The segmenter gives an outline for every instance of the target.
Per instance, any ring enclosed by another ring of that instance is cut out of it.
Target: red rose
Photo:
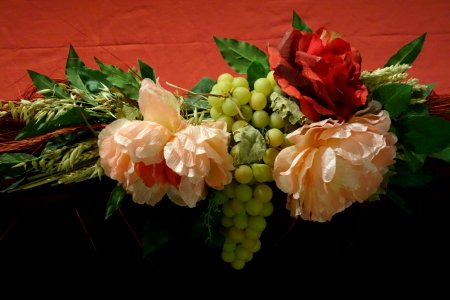
[[[368,92],[360,79],[361,59],[358,51],[352,48],[349,43],[340,38],[335,38],[322,28],[313,33],[302,32],[294,28],[287,32],[277,48],[273,47],[268,48],[270,67],[274,72],[274,76],[283,91],[299,100],[302,112],[311,120],[318,121],[326,117],[331,117],[346,121],[360,106],[365,104]]]

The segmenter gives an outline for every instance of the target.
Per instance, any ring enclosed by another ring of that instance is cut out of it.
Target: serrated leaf
[[[446,148],[439,152],[431,154],[430,157],[437,158],[442,160],[448,163],[450,163],[450,146]]]
[[[436,116],[416,115],[408,115],[407,117],[403,118],[397,122],[397,134],[402,144],[418,154],[430,154],[442,151],[444,149],[450,146],[450,122],[442,118]]]
[[[426,35],[426,32],[416,39],[409,43],[405,45],[394,54],[387,62],[384,66],[385,67],[397,64],[412,64],[417,57],[421,51],[423,46]]]
[[[80,107],[75,107],[68,110],[57,117],[52,119],[47,122],[44,117],[39,120],[34,119],[25,126],[20,133],[16,136],[16,140],[40,135],[51,131],[71,125],[80,124],[85,124],[85,119],[89,121],[90,117],[91,117],[87,111]]]
[[[139,95],[140,84],[132,74],[126,72],[115,66],[102,63],[98,58],[94,58],[100,68],[102,73],[106,76],[107,80],[113,85],[121,90],[123,94],[131,99],[136,100],[138,99]]]
[[[254,82],[258,79],[261,78],[266,77],[269,71],[270,70],[263,65],[263,64],[258,61],[254,61],[252,62],[251,62],[247,69],[247,78],[250,88],[253,89]]]
[[[49,97],[55,97],[63,99],[69,98],[71,96],[70,95],[66,88],[63,87],[49,77],[31,70],[28,70],[28,73],[31,79],[36,87],[39,91],[44,90],[51,90],[47,92],[42,92],[43,95]]]
[[[384,109],[388,111],[391,119],[395,119],[403,112],[407,109],[411,100],[412,91],[412,87],[408,84],[396,83],[392,83],[379,86],[374,92],[373,95],[374,99],[380,101],[383,105]]]
[[[419,169],[423,167],[427,154],[418,154],[408,150],[409,149],[405,149],[404,154],[404,159],[409,168],[414,172],[418,171]]]
[[[0,153],[0,178],[5,179],[10,179],[22,175],[26,172],[26,164],[31,161],[36,159],[36,157],[32,155],[24,153]],[[25,166],[13,167],[21,163],[25,163]]]
[[[142,78],[148,78],[154,81],[156,81],[156,79],[154,69],[149,66],[142,61],[143,60],[138,59],[139,69],[140,67],[140,73]]]
[[[193,108],[195,107],[204,109],[208,109],[211,107],[207,100],[201,95],[194,95],[197,94],[207,94],[211,91],[212,87],[216,82],[210,78],[208,77],[204,77],[189,91],[192,93],[188,93],[188,97],[186,98],[184,102],[188,109]]]
[[[313,32],[312,31],[309,27],[298,15],[294,10],[293,12],[292,27],[293,27],[301,31],[309,32]]]
[[[257,61],[264,65],[265,68],[269,69],[268,59],[266,54],[261,50],[255,46],[247,42],[229,38],[221,38],[214,36],[214,40],[219,50],[223,57],[230,67],[238,73],[242,74],[246,74],[247,70],[249,66],[253,61]]]
[[[250,125],[248,125],[238,129],[234,134],[233,138],[237,144],[233,147],[236,147],[235,151],[233,151],[233,157],[236,165],[245,164],[249,164],[261,161],[266,149],[266,143],[264,138],[261,133],[257,129]]]
[[[126,192],[121,185],[117,185],[112,191],[108,200],[106,210],[105,216],[105,220],[109,218],[116,210],[120,208],[124,199],[126,195]]]

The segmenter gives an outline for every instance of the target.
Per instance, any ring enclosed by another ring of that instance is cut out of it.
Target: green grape
[[[235,214],[241,214],[245,212],[245,208],[244,203],[236,199],[232,199],[229,203],[230,203],[230,206],[234,213]]]
[[[227,131],[230,132],[231,132],[232,126],[234,122],[234,119],[231,117],[226,115],[222,115],[216,120],[219,121],[224,121],[227,125]]]
[[[263,206],[263,203],[253,198],[246,202],[245,205],[245,211],[251,216],[256,216],[260,214],[262,210]]]
[[[231,262],[231,266],[236,270],[240,270],[243,269],[246,263],[245,261],[236,259],[237,260],[235,260]]]
[[[274,77],[274,72],[273,70],[269,72],[266,77],[268,79],[272,86],[273,87],[277,86],[277,83]]]
[[[237,100],[237,102],[241,105],[247,104],[249,102],[252,95],[248,88],[242,87],[235,87],[232,93],[232,97]]]
[[[264,204],[263,202],[263,207],[261,212],[260,215],[264,217],[268,217],[268,216],[272,215],[273,211],[274,211],[274,207],[272,203],[273,202],[265,202]]]
[[[286,94],[278,85],[273,87],[273,92],[274,92],[282,96],[286,96]]]
[[[232,182],[224,187],[223,194],[229,199],[234,198],[235,196],[235,190],[236,184],[233,180]]]
[[[254,187],[254,192],[253,190],[254,197],[257,201],[262,202],[268,202],[272,199],[273,195],[273,193],[272,189],[269,185],[262,183],[260,183]]]
[[[236,181],[240,183],[245,184],[250,183],[253,178],[253,172],[251,167],[247,165],[241,165],[237,167],[234,172],[234,177]]]
[[[244,232],[245,232],[245,235],[246,239],[257,240],[260,238],[262,231],[258,231],[247,227]]]
[[[249,88],[249,84],[246,78],[242,77],[234,77],[232,82],[234,87],[244,87],[248,89]]]
[[[255,247],[257,239],[252,239],[246,238],[242,241],[241,245],[243,245],[241,246],[249,250],[251,250]]]
[[[252,119],[253,112],[252,108],[248,105],[246,104],[241,106],[240,109],[242,116],[242,118],[239,114],[235,117],[239,120],[242,119],[248,122]]]
[[[251,216],[250,215],[249,220],[248,228],[252,229],[256,231],[262,232],[266,227],[267,223],[264,217],[260,216]],[[239,241],[240,243],[243,239],[240,241]]]
[[[221,220],[221,224],[226,228],[228,228],[234,225],[234,218],[231,218],[224,215],[225,216],[222,216]],[[248,219],[247,221],[247,226],[248,224]]]
[[[212,89],[210,93],[211,95],[208,96],[208,103],[213,107],[220,108],[221,106],[224,101],[225,97],[223,97],[224,93],[223,92],[216,89]]]
[[[271,147],[277,147],[283,144],[285,137],[283,133],[280,129],[274,128],[270,128],[266,133],[266,137]]]
[[[250,200],[252,198],[253,194],[253,190],[249,185],[245,184],[240,184],[236,186],[235,191],[235,195],[236,199],[242,202],[246,202]]]
[[[241,245],[240,245],[236,247],[235,251],[235,255],[236,259],[245,261],[249,261],[249,260],[251,257],[252,252],[248,249],[245,248]]]
[[[265,95],[263,93],[259,92],[254,92],[251,94],[251,98],[249,100],[249,104],[252,109],[256,111],[261,110],[262,110],[266,107],[267,103],[267,99]]]
[[[234,145],[231,149],[230,151],[230,155],[233,157],[237,157],[238,155],[239,148],[238,145]]]
[[[217,82],[226,81],[232,82],[234,78],[231,74],[227,73],[223,73],[219,75],[217,79]]]
[[[228,238],[236,243],[241,243],[245,238],[245,233],[243,230],[233,226],[234,227],[229,228],[228,231]]]
[[[269,125],[269,127],[274,128],[276,128],[280,129],[284,128],[285,124],[285,122],[281,115],[277,112],[273,112],[270,116]]]
[[[255,128],[257,128],[261,129],[269,125],[269,116],[267,112],[263,110],[257,110],[259,111],[255,111],[252,116],[251,123]]]
[[[228,81],[224,80],[217,83],[217,87],[223,92],[225,93],[229,93],[233,87],[233,85],[231,81]]]
[[[255,91],[263,93],[266,97],[270,95],[272,91],[272,85],[268,78],[258,78],[254,83],[254,91]]]
[[[251,169],[252,167],[253,175],[254,177],[257,182],[268,182],[273,181],[272,172],[271,168],[266,164],[262,164],[256,163],[254,164],[252,164]]]
[[[235,213],[232,209],[231,206],[230,201],[225,203],[222,206],[222,210],[223,214],[227,217],[231,217],[230,218],[234,217]]]
[[[234,251],[225,251],[223,250],[221,254],[221,256],[222,260],[228,263],[231,263],[236,260],[236,256]]]
[[[232,117],[237,115],[239,111],[239,105],[230,98],[226,98],[228,99],[225,99],[222,105],[222,110],[225,115]]]
[[[243,213],[235,215],[233,219],[232,218],[232,222],[236,228],[243,229],[247,228],[248,226],[248,216],[246,213]]]
[[[216,121],[222,116],[223,116],[223,114],[221,108],[219,109],[215,107],[212,107],[210,110],[210,114],[212,118]]]
[[[252,250],[253,253],[255,253],[259,251],[261,247],[261,242],[260,240],[256,240],[256,242],[254,248]]]
[[[232,128],[232,132],[234,132],[241,128],[246,126],[247,125],[248,125],[247,121],[243,120],[238,120],[234,122]]]
[[[267,148],[264,154],[263,155],[263,162],[273,168],[274,164],[276,158],[280,151],[274,148]]]
[[[223,246],[223,251],[230,252],[234,252],[234,251],[236,247],[236,243],[227,237],[226,236]]]

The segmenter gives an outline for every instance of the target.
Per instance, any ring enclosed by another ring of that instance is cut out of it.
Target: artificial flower
[[[101,163],[106,175],[118,181],[126,191],[133,195],[133,199],[136,203],[155,205],[166,195],[176,204],[194,207],[198,201],[206,196],[205,184],[218,189],[231,182],[232,158],[227,152],[229,135],[226,131],[226,124],[219,122],[212,124],[190,125],[180,115],[180,105],[175,96],[149,79],[144,79],[141,85],[138,103],[144,120],[131,121],[124,119],[117,120],[108,125],[100,132],[98,140]]]
[[[274,76],[283,91],[297,99],[300,103],[301,110],[310,120],[317,121],[329,117],[341,120],[346,120],[354,114],[360,106],[365,104],[368,92],[360,79],[361,59],[359,52],[352,48],[349,43],[340,38],[337,38],[322,28],[313,33],[304,32],[293,28],[287,32],[278,47],[268,47],[269,61],[271,69],[274,70]]]
[[[293,145],[281,150],[275,161],[273,175],[277,185],[280,189],[288,194],[287,207],[290,211],[292,216],[299,216],[304,219],[323,222],[331,219],[333,215],[343,210],[355,202],[363,202],[377,191],[389,166],[394,163],[396,152],[395,144],[397,140],[396,136],[388,131],[391,123],[387,112],[383,110],[372,112],[373,106],[369,106],[367,110],[360,111],[346,122],[331,119],[327,119],[303,126],[286,136]]]

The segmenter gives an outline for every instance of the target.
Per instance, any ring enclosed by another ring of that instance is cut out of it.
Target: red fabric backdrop
[[[57,78],[62,78],[69,45],[72,44],[88,66],[94,67],[94,55],[105,62],[125,68],[137,65],[136,59],[140,58],[153,67],[162,82],[169,82],[185,88],[190,88],[203,76],[216,77],[220,72],[230,71],[213,42],[213,35],[234,38],[250,42],[265,50],[267,44],[276,44],[291,23],[292,11],[296,11],[312,29],[322,26],[339,33],[355,47],[360,50],[363,60],[363,69],[372,69],[383,65],[385,61],[403,45],[424,33],[428,33],[423,51],[415,63],[411,74],[420,78],[423,83],[437,82],[436,92],[450,94],[450,0],[377,0],[273,0],[267,1],[243,0],[174,0],[170,1],[142,0],[125,1],[89,0],[1,0],[0,5],[0,99],[18,98],[31,83],[25,70],[29,69]]]

